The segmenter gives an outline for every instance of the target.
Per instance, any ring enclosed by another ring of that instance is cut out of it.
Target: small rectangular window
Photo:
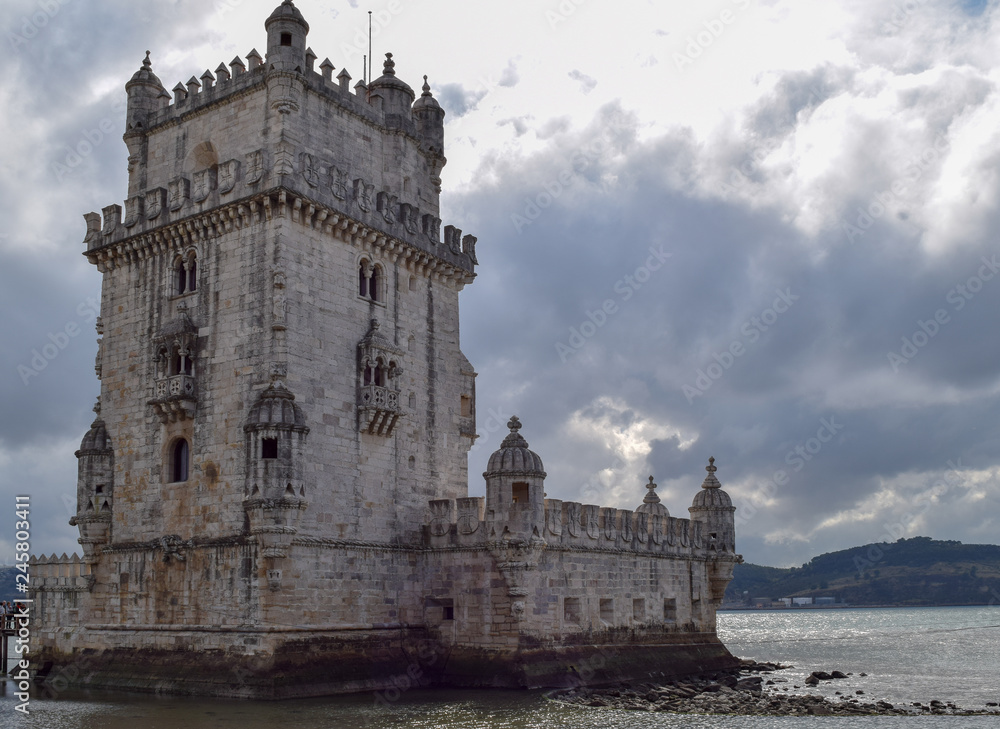
[[[443,619],[445,621],[450,621],[454,620],[454,607],[450,605],[446,605],[442,607]]]
[[[276,438],[263,438],[261,442],[261,459],[277,459],[278,455],[278,443]]]
[[[581,619],[581,610],[580,599],[567,597],[568,598],[564,598],[564,620],[569,623],[579,624]]]
[[[633,618],[635,621],[642,622],[645,620],[645,602],[644,598],[635,598],[633,601]]]
[[[460,411],[462,417],[467,417],[471,416],[471,398],[467,395],[462,395],[460,403],[461,407]]]
[[[283,46],[292,46],[292,33],[281,33],[280,40],[280,44]]]
[[[529,499],[529,484],[522,482],[516,482],[512,484],[512,503],[527,504]]]
[[[676,600],[675,598],[666,598],[664,601],[664,621],[668,623],[676,622],[677,615]]]
[[[614,622],[614,600],[609,598],[600,599],[600,619],[604,622],[610,624]]]

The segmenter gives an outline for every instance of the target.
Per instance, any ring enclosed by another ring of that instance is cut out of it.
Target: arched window
[[[385,368],[383,360],[381,358],[377,359],[374,371],[374,379],[373,384],[377,386],[385,386]]]
[[[174,263],[173,278],[174,293],[178,295],[195,291],[197,288],[197,268],[196,255],[194,251],[190,251],[186,257],[178,256]]]
[[[370,273],[370,268],[367,260],[362,260],[359,265],[359,296],[368,298],[368,281]]]
[[[182,294],[186,292],[188,279],[183,260],[182,258],[178,257],[175,263],[174,270],[175,294]]]
[[[372,301],[379,301],[381,292],[380,269],[378,266],[373,266],[369,283],[369,295]]]
[[[384,297],[384,277],[382,268],[378,265],[374,264],[367,258],[363,258],[359,263],[358,284],[358,288],[359,296],[376,302],[381,301]]]
[[[185,439],[181,438],[172,445],[171,462],[171,478],[172,482],[184,482],[188,480],[189,466],[189,447],[188,443]]]

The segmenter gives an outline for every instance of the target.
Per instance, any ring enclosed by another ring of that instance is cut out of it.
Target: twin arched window
[[[178,256],[175,260],[173,268],[174,292],[177,295],[195,291],[197,287],[197,265],[196,254],[193,250],[188,252],[185,256]]]
[[[359,264],[359,295],[372,301],[381,301],[383,296],[383,290],[382,271],[380,266],[374,265],[367,259],[362,259]]]

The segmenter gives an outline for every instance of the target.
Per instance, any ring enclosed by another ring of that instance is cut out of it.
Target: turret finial
[[[394,67],[395,63],[392,59],[392,53],[387,52],[385,55],[386,59],[384,63],[383,72],[384,75],[393,76],[395,75]]]
[[[422,88],[422,92],[421,97],[430,97],[432,96],[430,87],[428,81],[428,75],[423,75],[424,82]]]
[[[715,475],[717,468],[714,464],[716,459],[713,457],[709,457],[709,465],[705,467],[708,475],[706,477],[701,487],[705,489],[717,488],[721,488],[721,484],[717,479]]]
[[[512,433],[516,434],[521,429],[522,425],[517,416],[512,416],[508,422],[507,426]]]
[[[654,492],[657,486],[652,475],[650,475],[646,487],[648,491],[642,502],[648,504],[653,504],[660,503],[660,497]]]
[[[145,58],[142,65],[148,69],[151,68],[151,60],[150,58],[151,52],[147,49]]]

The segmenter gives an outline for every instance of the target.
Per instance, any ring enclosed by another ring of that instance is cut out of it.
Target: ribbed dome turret
[[[437,101],[432,94],[430,86],[428,82],[428,78],[425,74],[424,79],[424,83],[422,87],[422,94],[413,105],[413,110],[416,111],[426,109],[437,111],[443,116],[444,112]]]
[[[731,497],[721,488],[721,484],[715,476],[717,469],[714,465],[715,460],[712,456],[706,469],[708,473],[699,492],[695,497],[692,504],[692,509],[729,509],[733,507]]]
[[[292,0],[284,0],[284,2],[275,9],[265,22],[265,29],[272,23],[281,20],[291,20],[300,23],[308,33],[309,26],[301,12],[295,6]]]
[[[111,449],[111,444],[104,421],[99,416],[92,424],[90,428],[83,438],[77,456],[88,451],[107,451]]]
[[[135,72],[125,87],[127,91],[134,86],[141,84],[152,86],[166,93],[159,78],[153,72],[150,57],[150,52],[148,51],[140,69]]]
[[[378,89],[391,89],[403,92],[409,97],[409,103],[412,104],[415,98],[415,94],[410,86],[396,77],[394,69],[395,63],[392,59],[392,53],[386,53],[386,59],[384,62],[383,75],[371,82],[369,86],[369,91],[374,91]]]
[[[300,407],[294,401],[294,395],[280,382],[275,382],[262,392],[250,410],[244,430],[255,430],[267,428],[275,428],[308,430],[305,425],[305,417]]]
[[[527,441],[520,435],[519,431],[522,426],[518,418],[514,415],[508,423],[509,433],[501,444],[500,448],[491,455],[488,462],[487,471],[483,474],[485,478],[500,475],[531,475],[543,478],[546,476],[541,459],[538,455],[529,449]]]

